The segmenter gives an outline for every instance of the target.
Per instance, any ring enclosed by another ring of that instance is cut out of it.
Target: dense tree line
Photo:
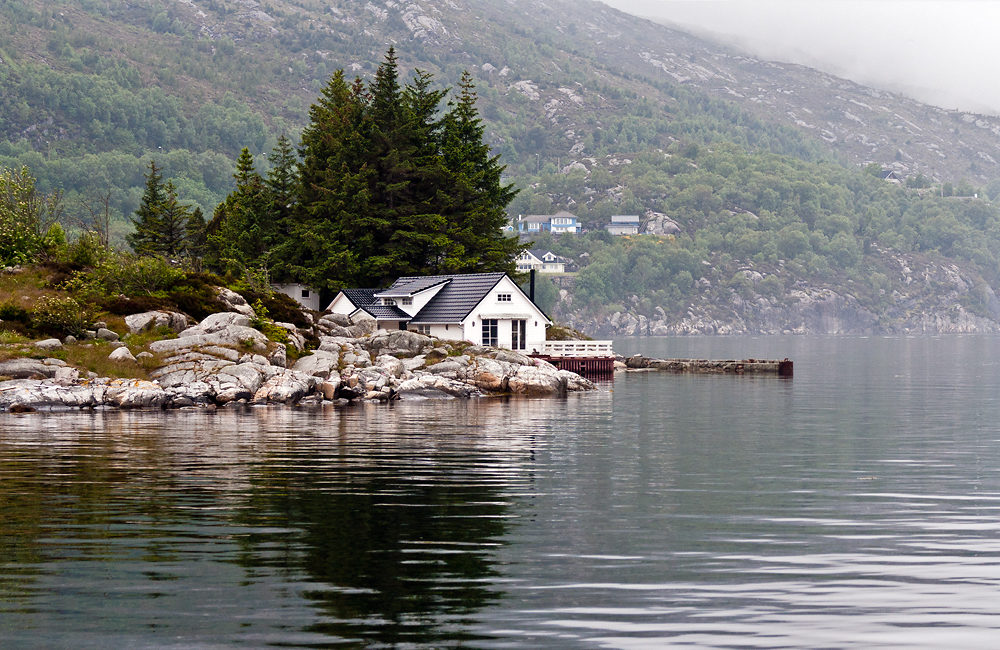
[[[163,180],[161,169],[152,161],[129,243],[138,254],[195,259],[213,272],[249,277],[263,269],[274,279],[303,281],[316,288],[331,289],[353,286],[386,286],[399,276],[514,270],[514,259],[523,246],[502,232],[507,219],[505,208],[517,191],[500,181],[503,168],[484,142],[471,76],[464,77],[457,94],[443,114],[439,111],[448,91],[432,89],[432,76],[418,71],[411,84],[400,85],[395,52],[391,49],[371,84],[347,83],[342,71],[336,71],[311,111],[312,121],[303,133],[299,157],[284,136],[269,157],[271,168],[264,177],[257,172],[250,152],[245,147],[236,163],[235,188],[215,209],[211,221],[206,225],[199,212],[181,204],[174,183]]]

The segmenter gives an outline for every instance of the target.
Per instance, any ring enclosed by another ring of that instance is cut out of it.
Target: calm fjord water
[[[481,648],[995,648],[1000,635],[1000,337],[645,339],[615,342],[618,352],[681,357],[792,357],[795,379],[627,374],[597,393],[552,400],[427,401],[321,410],[255,409],[247,413],[145,412],[0,415],[0,648],[458,647]]]

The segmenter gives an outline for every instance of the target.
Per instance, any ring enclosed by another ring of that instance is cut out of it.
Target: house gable
[[[502,279],[493,286],[462,320],[463,324],[484,318],[513,319],[531,318],[540,320],[545,325],[552,325],[551,321],[509,276],[504,275]],[[509,300],[498,299],[501,294],[510,296]]]

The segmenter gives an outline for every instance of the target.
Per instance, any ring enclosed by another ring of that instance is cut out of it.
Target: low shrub
[[[270,294],[256,293],[245,289],[238,292],[251,306],[260,301],[266,309],[270,318],[275,321],[292,323],[298,327],[310,327],[311,325],[305,317],[302,311],[302,306],[292,298],[280,292],[274,292]]]
[[[269,322],[261,325],[258,329],[272,341],[285,344],[289,342],[288,330]]]
[[[11,302],[6,302],[0,305],[0,321],[15,321],[26,325],[30,323],[30,314],[27,310]]]
[[[170,299],[148,296],[136,296],[132,297],[120,296],[101,299],[98,303],[102,310],[111,314],[123,316],[151,311],[175,311],[176,307]]]
[[[32,325],[40,332],[48,334],[72,334],[76,336],[82,335],[93,318],[92,312],[74,299],[69,297],[42,296],[35,304],[31,314]]]

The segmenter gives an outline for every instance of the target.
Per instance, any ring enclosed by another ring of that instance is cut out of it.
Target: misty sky
[[[1000,2],[989,1],[891,0],[734,0],[602,0],[608,4],[629,13],[684,27],[688,31],[728,43],[763,58],[804,64],[872,87],[899,92],[916,99],[945,108],[1000,115]]]

